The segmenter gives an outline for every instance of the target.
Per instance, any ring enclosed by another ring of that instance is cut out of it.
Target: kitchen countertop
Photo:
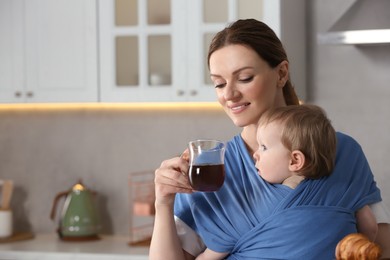
[[[100,240],[93,241],[73,242],[69,242],[61,241],[56,234],[39,234],[32,239],[14,242],[4,243],[0,243],[0,259],[34,260],[55,260],[66,260],[70,259],[75,260],[85,260],[90,259],[103,260],[121,260],[123,259],[144,260],[148,259],[148,255],[149,247],[143,246],[129,246],[128,244],[129,238],[125,236],[101,236]]]

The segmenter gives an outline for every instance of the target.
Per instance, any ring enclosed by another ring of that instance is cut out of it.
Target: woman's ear
[[[289,65],[288,61],[284,60],[278,66],[278,77],[279,75],[278,82],[278,87],[283,88],[286,83],[289,77]]]
[[[295,150],[291,152],[291,157],[289,166],[289,170],[293,172],[297,172],[301,170],[303,167],[305,163],[305,156],[302,152],[298,150]]]

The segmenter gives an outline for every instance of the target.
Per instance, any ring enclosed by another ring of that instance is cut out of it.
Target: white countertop
[[[14,242],[4,243],[0,243],[0,259],[31,260],[70,260],[85,260],[89,259],[104,260],[121,260],[123,259],[144,260],[148,259],[148,254],[149,248],[141,246],[129,246],[128,244],[129,238],[125,236],[101,236],[101,239],[96,241],[70,242],[60,240],[56,234],[41,234],[36,236],[32,239]]]

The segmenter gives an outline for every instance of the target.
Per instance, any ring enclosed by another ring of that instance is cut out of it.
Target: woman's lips
[[[250,104],[251,103],[244,103],[242,104],[232,105],[228,106],[230,110],[234,113],[239,113],[246,109]]]

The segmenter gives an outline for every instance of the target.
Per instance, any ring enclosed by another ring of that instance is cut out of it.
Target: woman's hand
[[[176,193],[191,193],[193,192],[188,179],[188,152],[184,152],[182,156],[163,161],[160,167],[155,172],[155,192],[156,198],[155,203],[156,211],[153,232],[149,254],[149,259],[178,259],[182,260],[187,259],[193,259],[195,258],[183,250],[176,229],[173,213],[173,206]]]
[[[191,193],[193,192],[192,188],[189,183],[188,176],[188,169],[189,165],[188,160],[188,151],[185,151],[181,157],[176,157],[162,162],[160,167],[155,172],[155,180],[154,178],[155,186],[156,200],[155,202],[156,206],[165,204],[172,205],[174,201],[175,195],[177,193]]]

